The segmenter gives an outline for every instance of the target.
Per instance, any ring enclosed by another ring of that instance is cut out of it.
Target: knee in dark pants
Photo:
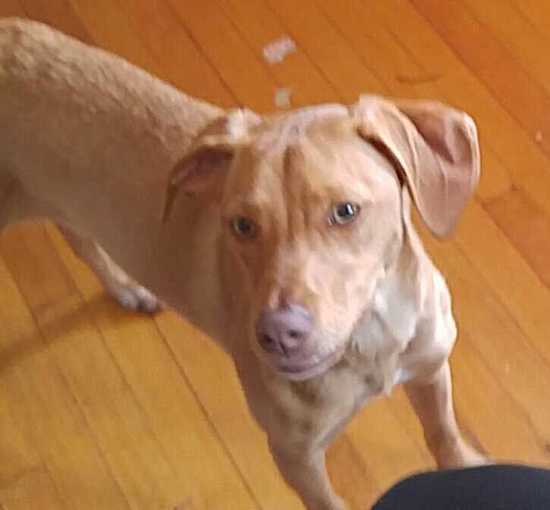
[[[453,509],[468,510],[543,510],[550,509],[550,470],[541,469],[524,466],[504,465],[495,465],[464,469],[422,473],[410,477],[398,483],[385,493],[373,507],[372,510],[449,510]]]

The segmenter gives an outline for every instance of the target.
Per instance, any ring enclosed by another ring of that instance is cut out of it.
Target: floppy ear
[[[181,191],[189,195],[208,194],[212,197],[217,195],[221,190],[221,185],[225,174],[230,165],[236,150],[248,142],[248,130],[251,126],[260,122],[260,117],[248,110],[240,109],[228,112],[226,116],[217,119],[206,128],[196,139],[188,151],[176,164],[169,175],[167,184],[164,208],[162,218],[164,223],[169,217],[177,194]]]
[[[468,115],[441,103],[430,101],[392,101],[374,96],[363,96],[353,110],[353,114],[358,124],[358,130],[361,136],[383,150],[401,174],[423,220],[433,233],[440,237],[448,236],[454,228],[461,213],[474,191],[479,179],[480,169],[479,145],[475,123]]]

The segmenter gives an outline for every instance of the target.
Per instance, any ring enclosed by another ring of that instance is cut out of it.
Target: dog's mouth
[[[320,375],[333,366],[341,359],[345,349],[343,348],[333,352],[319,360],[307,363],[305,362],[299,362],[273,363],[273,366],[279,374],[288,379],[295,381],[303,381]]]

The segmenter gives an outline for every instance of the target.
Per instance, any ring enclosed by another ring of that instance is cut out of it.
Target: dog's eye
[[[254,221],[248,218],[241,216],[236,216],[231,222],[231,226],[234,233],[239,237],[246,239],[252,239],[256,237],[258,228]]]
[[[360,211],[360,205],[350,202],[344,202],[334,206],[332,213],[328,222],[332,225],[344,225],[350,223],[355,220],[358,215]]]

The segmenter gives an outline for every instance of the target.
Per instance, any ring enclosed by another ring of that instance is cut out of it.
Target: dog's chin
[[[342,357],[344,349],[340,349],[321,359],[311,363],[287,364],[280,364],[270,363],[274,371],[279,375],[291,381],[304,381],[321,375],[324,373],[337,363]]]

